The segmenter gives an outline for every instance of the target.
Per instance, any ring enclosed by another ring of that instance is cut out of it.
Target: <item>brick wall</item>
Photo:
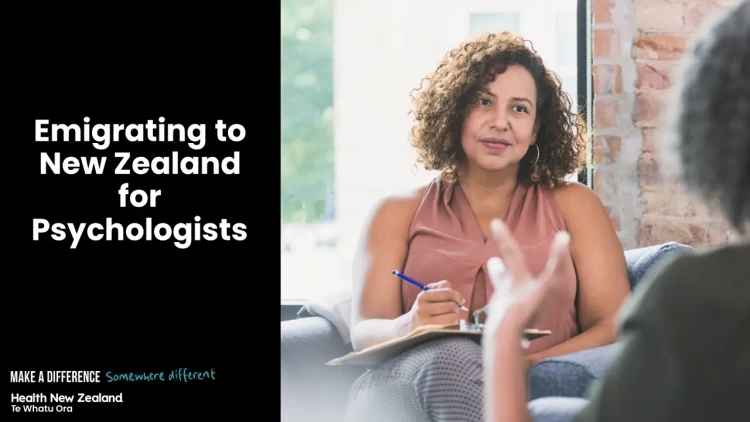
[[[718,214],[709,210],[685,192],[679,183],[665,178],[660,164],[665,165],[667,159],[659,154],[659,130],[667,93],[673,83],[673,72],[700,24],[713,13],[738,0],[593,0],[593,39],[594,121],[594,188],[609,211],[612,221],[625,248],[651,245],[668,241],[675,241],[696,246],[723,245],[736,236]]]

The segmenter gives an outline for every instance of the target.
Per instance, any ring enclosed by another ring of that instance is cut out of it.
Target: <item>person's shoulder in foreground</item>
[[[640,320],[654,314],[685,312],[685,317],[696,318],[700,320],[732,317],[727,311],[733,309],[731,305],[738,305],[737,311],[750,312],[750,301],[742,301],[740,296],[750,294],[750,243],[712,248],[698,249],[690,253],[681,253],[668,258],[645,279],[642,286],[637,287],[631,300],[623,307],[621,328],[625,332]],[[662,324],[684,325],[685,321],[667,319]],[[709,312],[710,308],[719,305],[726,311],[719,313]]]
[[[736,420],[721,415],[750,416],[750,401],[746,397],[750,388],[750,244],[728,246],[676,256],[655,272],[638,288],[623,311],[620,337],[624,342],[622,354],[591,393],[591,402],[575,421],[657,421],[674,421]]]

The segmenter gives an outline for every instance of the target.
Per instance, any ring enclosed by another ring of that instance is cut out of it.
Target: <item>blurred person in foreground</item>
[[[673,116],[667,134],[676,144],[682,181],[710,205],[717,205],[739,235],[739,242],[666,260],[634,293],[621,311],[619,334],[624,347],[617,360],[592,391],[589,399],[548,397],[527,402],[521,333],[543,306],[569,264],[566,232],[559,234],[550,255],[546,272],[535,278],[530,275],[517,242],[500,220],[493,221],[493,234],[504,260],[490,257],[490,278],[504,295],[495,295],[490,306],[484,341],[486,412],[489,421],[675,421],[750,420],[750,2],[745,1],[721,15],[704,30],[683,61],[682,74],[670,105]]]

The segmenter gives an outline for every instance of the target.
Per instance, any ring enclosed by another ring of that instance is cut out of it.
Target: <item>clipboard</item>
[[[472,328],[470,323],[468,328],[465,324],[455,324],[451,325],[434,325],[422,326],[405,336],[393,339],[370,347],[358,352],[353,352],[327,362],[325,366],[340,366],[344,365],[361,366],[375,366],[413,347],[431,340],[451,336],[466,337],[480,343],[482,335],[481,325],[477,328]],[[550,330],[526,329],[523,334],[529,341],[552,334]]]

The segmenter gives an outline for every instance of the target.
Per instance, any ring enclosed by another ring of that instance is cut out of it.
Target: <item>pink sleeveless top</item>
[[[467,316],[462,312],[462,317],[472,321],[473,312],[485,306],[494,289],[490,280],[485,276],[487,260],[494,255],[502,257],[492,237],[485,243],[482,232],[466,197],[459,185],[433,180],[428,187],[411,224],[409,235],[409,248],[403,272],[425,284],[446,280],[464,296],[471,314]],[[539,185],[527,186],[519,183],[506,215],[501,217],[525,251],[525,259],[533,275],[537,275],[542,272],[546,264],[553,238],[558,231],[566,229],[566,225],[553,193],[550,189]],[[578,334],[577,314],[575,304],[577,289],[577,278],[571,262],[564,280],[555,291],[555,296],[549,298],[542,313],[532,328],[551,330],[552,334],[532,341],[527,353],[533,353],[553,347]],[[405,311],[412,308],[420,289],[408,283],[402,283],[402,304]]]

